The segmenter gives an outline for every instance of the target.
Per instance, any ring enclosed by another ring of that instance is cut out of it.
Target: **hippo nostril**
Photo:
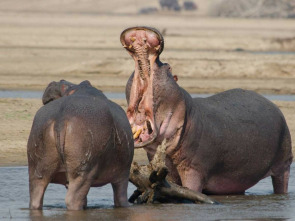
[[[152,134],[153,130],[151,126],[151,125],[150,121],[147,121],[147,125],[148,133],[151,134]]]

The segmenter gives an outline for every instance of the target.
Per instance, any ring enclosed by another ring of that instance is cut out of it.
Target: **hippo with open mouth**
[[[170,176],[176,183],[196,191],[212,194],[238,194],[243,193],[262,179],[268,176],[272,177],[274,193],[287,193],[290,167],[293,158],[291,150],[291,139],[288,127],[281,111],[271,102],[262,96],[252,91],[237,89],[229,90],[207,98],[194,98],[177,84],[172,74],[172,70],[169,64],[161,63],[159,56],[164,48],[164,41],[160,32],[155,29],[147,27],[132,27],[123,31],[120,38],[122,44],[135,61],[135,70],[129,79],[126,86],[126,96],[128,104],[127,115],[132,128],[135,148],[144,148],[147,153],[148,159],[152,160],[158,145],[165,139],[167,140],[166,161]]]

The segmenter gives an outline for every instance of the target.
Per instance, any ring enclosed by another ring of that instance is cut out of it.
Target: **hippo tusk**
[[[141,127],[133,136],[133,139],[137,139],[141,133],[142,131]]]
[[[132,134],[135,134],[137,130],[136,131],[136,127],[132,127]]]

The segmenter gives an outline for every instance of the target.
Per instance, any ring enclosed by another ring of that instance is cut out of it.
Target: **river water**
[[[0,98],[36,98],[41,99],[43,94],[43,91],[27,91],[7,90],[0,90]],[[263,96],[270,100],[290,101],[295,101],[295,95],[287,94],[282,95],[270,94],[263,94]],[[105,95],[110,99],[125,99],[125,93],[108,92],[104,92]],[[214,94],[191,94],[192,97],[207,97],[212,95]]]
[[[248,190],[245,195],[219,196],[211,196],[222,204],[218,205],[194,204],[170,204],[148,205],[132,205],[128,208],[113,208],[113,196],[112,189],[110,185],[98,188],[91,188],[88,197],[88,209],[84,211],[67,211],[65,205],[64,198],[67,190],[62,185],[52,184],[49,185],[45,194],[43,211],[32,211],[28,209],[29,200],[28,175],[28,167],[4,167],[0,168],[0,219],[3,220],[85,220],[137,220],[145,221],[156,220],[291,220],[295,219],[295,164],[292,165],[289,187],[289,193],[286,195],[276,195],[272,194],[272,188],[271,179],[267,178],[261,181],[255,186]],[[131,183],[128,190],[128,195],[131,195],[135,188]]]

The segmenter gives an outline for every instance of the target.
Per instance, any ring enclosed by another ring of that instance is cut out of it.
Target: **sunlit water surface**
[[[43,211],[31,211],[28,209],[29,199],[28,176],[27,167],[4,167],[0,168],[0,219],[5,220],[284,220],[295,219],[295,164],[292,165],[289,187],[289,194],[285,195],[276,195],[272,194],[272,186],[270,178],[266,178],[246,192],[246,195],[234,196],[211,196],[222,204],[218,205],[194,204],[172,204],[150,205],[133,205],[128,208],[113,208],[113,194],[110,184],[100,188],[91,188],[88,197],[88,209],[84,211],[67,211],[65,205],[64,201],[66,190],[62,185],[50,184],[45,194]],[[128,195],[130,196],[136,187],[129,185]]]

